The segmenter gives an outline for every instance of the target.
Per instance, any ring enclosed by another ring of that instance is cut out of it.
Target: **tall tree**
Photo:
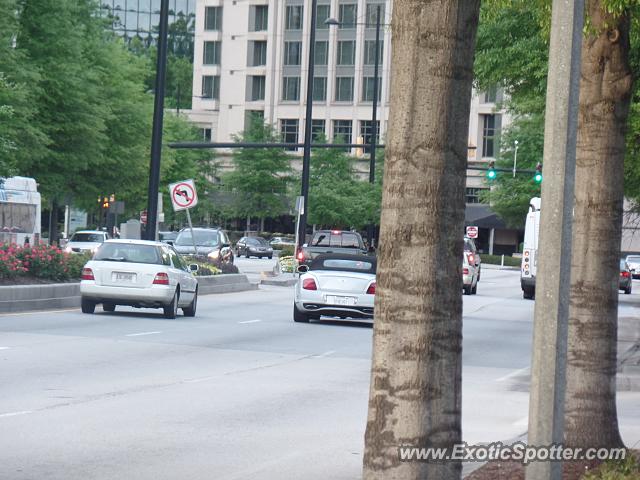
[[[261,231],[265,218],[279,216],[289,210],[288,199],[288,186],[290,182],[292,173],[289,156],[282,150],[277,148],[266,148],[262,149],[252,148],[240,148],[233,152],[234,171],[227,174],[224,179],[227,188],[235,193],[234,209],[238,216],[255,216],[261,220]],[[252,122],[244,132],[236,137],[237,142],[276,142],[280,141],[279,135],[271,125],[264,123],[259,119]]]
[[[479,0],[456,0],[428,2],[416,0],[395,2],[392,23],[392,63],[391,106],[384,177],[374,330],[374,341],[368,418],[365,438],[364,479],[460,479],[461,465],[456,462],[438,464],[399,461],[398,445],[450,447],[461,441],[461,355],[462,339],[461,258],[463,253],[464,195],[467,143],[475,38],[480,4]]]
[[[579,107],[572,259],[565,430],[566,443],[577,446],[622,446],[617,422],[616,399],[618,282],[622,224],[625,133],[632,90],[632,74],[629,62],[630,40],[630,18],[627,9],[613,10],[602,0],[586,0],[586,11],[591,24],[583,41]]]

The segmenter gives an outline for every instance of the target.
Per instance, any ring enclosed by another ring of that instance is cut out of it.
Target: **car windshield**
[[[268,245],[268,243],[264,238],[258,237],[255,237],[247,239],[247,243],[251,245],[255,245],[266,246]]]
[[[196,246],[215,247],[219,245],[219,238],[218,231],[194,230],[194,235]],[[186,230],[179,233],[175,241],[175,245],[182,246],[192,246],[193,242],[190,230]]]
[[[110,261],[134,263],[153,264],[163,264],[162,259],[158,251],[158,248],[153,245],[149,245],[125,243],[103,243],[94,256],[94,260],[101,261]]]
[[[360,242],[359,244],[358,236],[352,233],[348,233],[318,232],[312,241],[312,246],[330,246],[346,248],[360,248]]]
[[[104,234],[100,233],[75,233],[70,240],[72,242],[97,242],[99,243],[104,242],[105,238]]]
[[[327,259],[323,262],[323,266],[327,268],[341,269],[358,270],[362,270],[366,271],[371,269],[373,265],[371,262],[357,261],[352,260],[336,259]]]
[[[628,269],[627,262],[624,260],[620,260],[620,270],[626,270]]]
[[[626,260],[627,262],[640,263],[640,256],[628,256]]]

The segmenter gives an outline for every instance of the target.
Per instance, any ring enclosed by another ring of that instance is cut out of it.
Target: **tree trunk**
[[[587,11],[594,33],[585,37],[583,44],[581,73],[574,219],[565,424],[565,443],[575,446],[622,446],[618,428],[616,406],[617,322],[619,267],[623,205],[623,165],[625,145],[624,133],[630,105],[632,78],[629,62],[629,18],[625,15],[618,18],[605,12],[602,0],[587,0]]]
[[[251,219],[250,215],[247,215],[246,220],[246,231],[247,235],[248,233],[251,229]]]
[[[58,221],[59,207],[56,200],[51,201],[50,225],[49,226],[49,244],[54,245],[58,240]]]
[[[262,217],[260,219],[260,226],[259,230],[260,232],[264,232],[265,224],[265,219],[266,218]]]
[[[460,479],[460,463],[400,462],[398,446],[450,446],[461,441],[461,370],[462,326],[461,270],[463,242],[465,174],[474,46],[480,0],[419,1],[401,0],[394,4],[392,31],[393,45],[390,126],[386,150],[375,312],[373,355],[368,417],[365,439],[364,480]]]

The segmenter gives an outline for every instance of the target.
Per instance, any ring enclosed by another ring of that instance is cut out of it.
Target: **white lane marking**
[[[524,374],[528,372],[530,367],[526,367],[512,372],[504,376],[497,379],[495,380],[498,382],[502,382],[510,379]]]
[[[527,427],[528,425],[528,416],[527,416],[520,419],[513,423],[513,426],[522,427]]]
[[[134,333],[125,335],[125,336],[130,337],[140,336],[158,334],[163,333],[160,331],[152,331],[150,332],[146,332]]]
[[[16,416],[30,414],[34,412],[32,411],[16,411],[18,412],[13,412],[2,414],[0,414],[0,418]]]
[[[5,350],[11,348],[9,347],[0,347],[0,350]]]
[[[247,324],[260,322],[263,320],[257,319],[253,320],[251,320],[238,322],[238,324]]]
[[[332,350],[330,351],[328,351],[321,354],[312,356],[311,358],[323,358],[331,355],[337,351]]]

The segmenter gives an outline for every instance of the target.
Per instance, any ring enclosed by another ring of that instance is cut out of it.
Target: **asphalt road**
[[[158,311],[120,308],[114,313],[83,314],[76,310],[0,316],[0,479],[208,479],[354,479],[360,477],[368,391],[372,329],[370,323],[322,321],[309,324],[292,323],[292,288],[262,287],[257,291],[200,297],[198,317],[167,320]],[[522,300],[516,272],[484,269],[477,296],[464,296],[463,395],[463,438],[470,443],[514,439],[527,431],[527,382],[532,328],[533,302]],[[640,393],[626,391],[619,396],[620,423],[627,445],[640,441]],[[240,267],[255,276],[273,261],[255,259]],[[622,307],[626,315],[637,315],[636,293]]]

